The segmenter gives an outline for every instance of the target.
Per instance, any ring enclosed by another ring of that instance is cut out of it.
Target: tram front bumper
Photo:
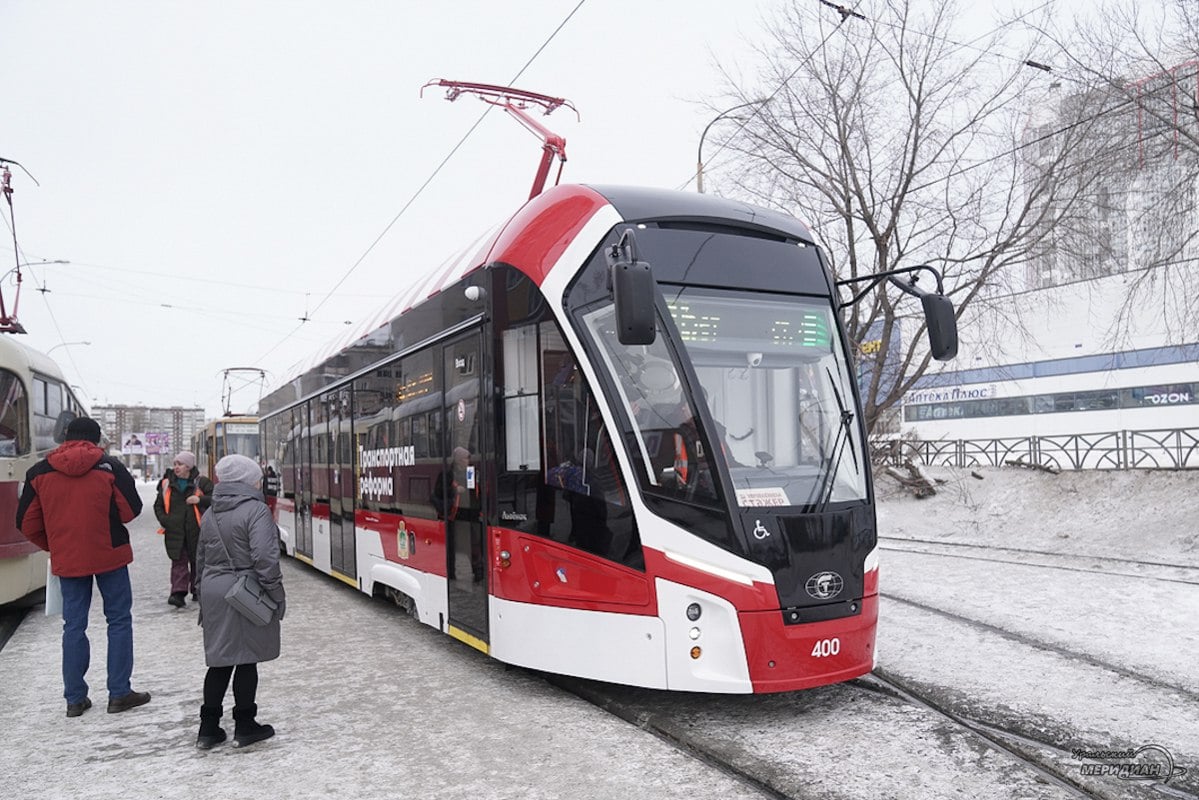
[[[787,625],[780,610],[742,612],[739,616],[753,691],[763,693],[798,690],[841,682],[866,674],[873,668],[878,612],[878,595],[862,598],[860,614],[825,621]]]

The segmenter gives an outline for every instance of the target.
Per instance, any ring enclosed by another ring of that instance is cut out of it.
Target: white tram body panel
[[[669,688],[666,665],[666,634],[661,619],[649,616],[557,607],[494,599],[489,604],[492,642],[489,654],[506,663],[561,674],[587,677],[592,679],[662,689]]]

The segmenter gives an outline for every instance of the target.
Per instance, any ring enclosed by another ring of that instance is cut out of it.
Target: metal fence
[[[909,460],[918,464],[955,467],[1002,466],[1014,462],[1066,470],[1102,469],[1199,469],[1199,428],[1144,430],[1049,436],[1036,436],[996,439],[919,441],[892,437],[873,438],[870,443],[872,461],[876,464],[898,466]]]

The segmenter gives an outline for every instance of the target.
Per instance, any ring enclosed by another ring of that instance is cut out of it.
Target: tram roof
[[[753,205],[742,201],[711,195],[655,188],[621,186],[587,185],[607,199],[625,221],[662,220],[733,223],[747,227],[780,233],[814,244],[810,229],[799,220],[781,212]]]
[[[48,355],[27,345],[15,338],[18,334],[0,335],[0,366],[25,370],[33,370],[46,375],[62,378],[61,370],[56,362]]]
[[[458,281],[470,272],[502,258],[506,236],[529,221],[582,194],[591,193],[597,205],[609,204],[624,221],[632,223],[651,220],[731,225],[778,234],[810,243],[814,242],[811,232],[802,222],[781,212],[718,196],[657,188],[613,185],[566,184],[553,187],[531,199],[507,219],[478,236],[465,247],[432,268],[417,274],[370,316],[288,370],[286,379],[276,384],[272,392],[304,374],[348,347],[386,329],[391,320]]]

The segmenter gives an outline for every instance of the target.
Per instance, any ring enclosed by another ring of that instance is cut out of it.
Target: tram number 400
[[[810,656],[818,658],[839,655],[840,647],[840,643],[839,638],[833,638],[831,639],[824,639],[816,641]]]

